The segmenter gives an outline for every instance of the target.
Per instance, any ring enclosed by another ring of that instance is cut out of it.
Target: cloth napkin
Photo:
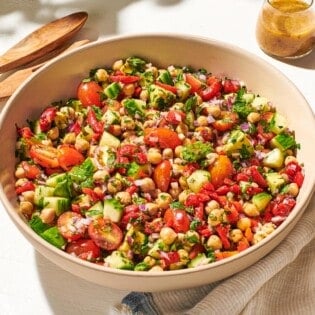
[[[224,280],[195,288],[164,292],[149,293],[143,292],[131,292],[112,310],[112,314],[118,315],[158,315],[162,314],[173,315],[185,314],[190,315],[215,314],[226,315],[240,314],[279,315],[315,315],[315,196],[314,194],[302,218],[296,225],[287,238],[268,255],[247,269]]]

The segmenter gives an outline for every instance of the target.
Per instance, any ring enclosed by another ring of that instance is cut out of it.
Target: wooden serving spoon
[[[88,13],[81,11],[83,12],[76,12],[51,22],[41,27],[30,34],[3,54],[0,58],[0,73],[6,72],[35,60],[36,59],[43,56],[49,52],[64,44],[69,39],[73,36],[82,28],[88,17]]]
[[[18,87],[24,81],[34,72],[48,61],[54,58],[60,54],[61,55],[66,53],[89,42],[88,38],[83,40],[79,40],[67,46],[62,46],[62,47],[51,52],[47,55],[45,55],[45,61],[42,62],[17,71],[10,75],[0,82],[0,101],[4,101],[8,99]]]

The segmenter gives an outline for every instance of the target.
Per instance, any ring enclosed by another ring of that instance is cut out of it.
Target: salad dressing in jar
[[[313,0],[308,1],[304,0],[265,0],[265,1],[259,14],[256,30],[256,35],[258,43],[261,49],[266,53],[273,56],[285,58],[298,58],[306,55],[311,52],[315,41],[315,11],[313,7]]]

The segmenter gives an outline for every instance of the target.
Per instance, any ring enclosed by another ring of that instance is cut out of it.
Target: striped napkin
[[[112,314],[118,315],[158,315],[162,314],[173,315],[197,315],[210,314],[231,315],[235,314],[250,315],[254,314],[279,315],[315,315],[315,195],[314,195],[302,218],[297,224],[287,238],[275,249],[271,253],[249,268],[225,280],[195,288],[173,291],[152,293],[138,292],[131,292],[112,310]]]

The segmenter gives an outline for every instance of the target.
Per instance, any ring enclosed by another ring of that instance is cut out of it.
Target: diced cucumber
[[[279,148],[281,151],[285,151],[289,149],[292,149],[296,147],[296,143],[295,139],[291,136],[285,133],[282,133],[272,138],[270,142],[271,146]]]
[[[106,146],[117,149],[118,148],[120,144],[120,140],[114,136],[110,133],[106,131],[103,131],[103,133],[100,139],[99,145],[102,146]]]
[[[272,198],[273,197],[269,194],[265,192],[262,192],[257,194],[252,197],[252,201],[253,203],[260,212],[264,210],[267,206]]]
[[[39,235],[48,242],[56,247],[61,249],[65,248],[66,243],[67,243],[65,239],[63,238],[58,229],[56,226],[52,226],[54,227],[49,228]]]
[[[266,155],[263,160],[263,165],[272,168],[277,168],[275,169],[281,168],[284,162],[284,155],[282,151],[278,148],[274,148],[273,150],[269,151]]]
[[[285,183],[285,179],[277,172],[266,173],[266,180],[268,185],[271,192],[271,194],[276,194],[280,191],[282,187]]]
[[[248,137],[245,133],[240,130],[236,130],[232,131],[230,136],[224,146],[224,151],[228,153],[228,154],[235,153],[244,153],[246,150],[246,154],[251,155],[254,151],[253,145],[251,143]]]
[[[112,110],[108,109],[103,115],[102,117],[102,121],[104,121],[106,125],[119,124],[120,122],[120,116],[119,112]]]
[[[204,170],[196,170],[187,178],[187,182],[189,189],[193,191],[194,193],[198,193],[201,189],[204,184],[210,182],[211,178],[211,175],[208,171]]]
[[[277,112],[273,115],[273,116],[270,122],[269,127],[270,131],[276,134],[280,134],[281,133],[288,127],[288,123],[286,118],[282,115]]]
[[[211,259],[212,258],[208,258],[205,253],[200,253],[187,264],[188,268],[194,268],[200,266],[205,265],[209,263],[210,263]]]
[[[108,98],[112,99],[116,99],[120,93],[121,91],[121,87],[118,82],[114,82],[110,84],[104,89],[104,93]]]
[[[253,102],[255,98],[255,94],[253,93],[244,93],[242,96],[242,100],[243,100],[247,103],[251,103]]]
[[[252,106],[258,110],[260,111],[261,110],[267,110],[265,109],[269,108],[269,100],[265,97],[256,96],[252,102]]]
[[[45,223],[44,223],[40,217],[41,216],[35,215],[34,215],[28,223],[33,230],[38,234],[40,234],[42,233],[49,228],[51,226]]]
[[[61,215],[64,212],[70,209],[70,201],[68,198],[53,196],[51,197],[44,197],[43,200],[43,207],[51,208],[54,209],[57,216]]]
[[[134,269],[136,271],[146,271],[150,269],[151,267],[148,263],[144,262],[141,262],[137,264]]]
[[[102,201],[98,201],[85,212],[85,215],[86,217],[99,218],[103,217],[103,205]]]
[[[117,199],[113,198],[111,199],[106,199],[104,200],[103,211],[103,216],[104,218],[108,218],[113,222],[117,223],[120,222],[123,212],[123,206]]]
[[[58,183],[63,182],[63,181],[68,179],[68,177],[67,173],[63,173],[59,174],[54,174],[49,176],[46,181],[47,186],[56,187]]]
[[[130,98],[131,99],[124,99],[122,102],[123,107],[127,110],[127,112],[130,116],[134,117],[138,116],[138,117],[142,118],[145,116],[146,108],[146,102],[142,100],[138,99],[134,99]]]
[[[134,268],[134,263],[129,259],[127,257],[125,253],[120,251],[113,251],[110,255],[105,258],[105,264],[112,268],[118,269],[129,270],[133,270]]]
[[[46,197],[50,197],[54,195],[54,187],[51,187],[43,185],[38,185],[35,187],[34,198],[34,204],[40,207],[43,207],[43,198]]]
[[[177,90],[177,94],[180,100],[183,101],[187,99],[189,97],[191,88],[189,84],[184,81],[179,81],[175,83],[175,86]]]
[[[173,93],[165,89],[154,84],[153,84],[149,86],[149,105],[153,108],[163,110],[163,109],[171,106],[175,100],[177,96]]]

